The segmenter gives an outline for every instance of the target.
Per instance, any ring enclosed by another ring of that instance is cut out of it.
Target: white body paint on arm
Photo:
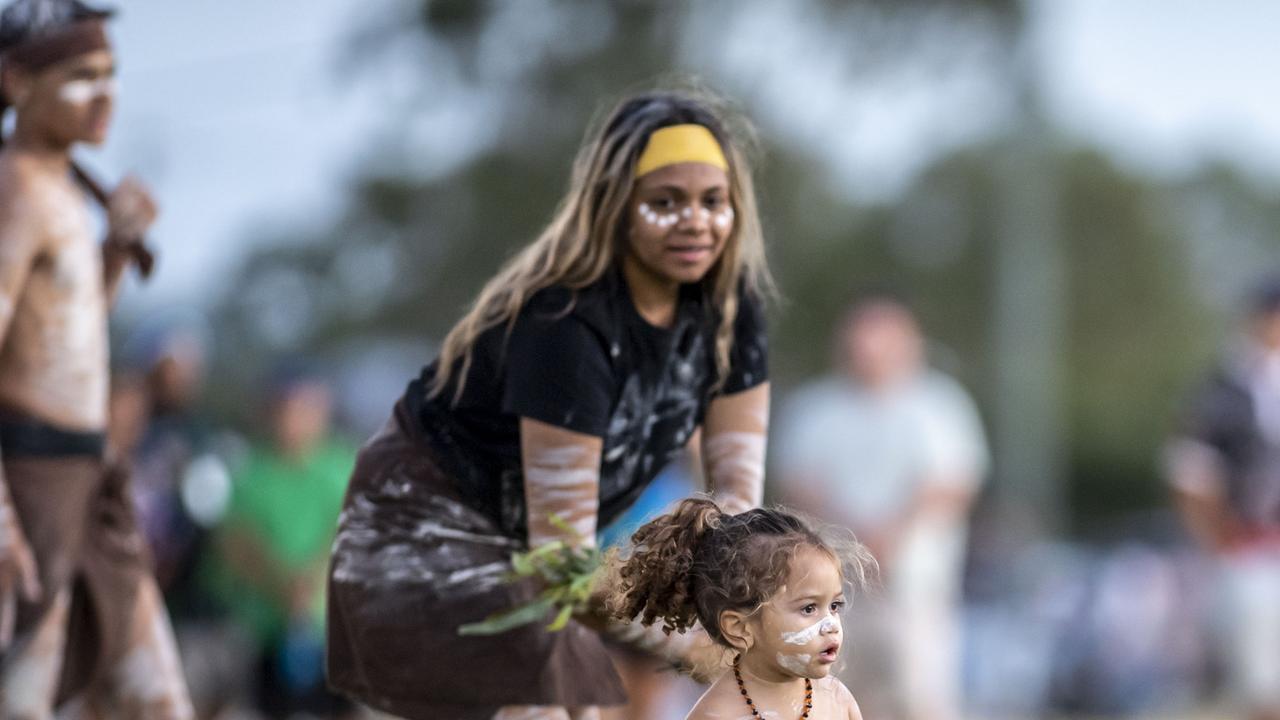
[[[760,506],[763,500],[769,405],[769,383],[763,383],[745,391],[715,398],[708,407],[702,441],[703,464],[710,492],[725,513],[736,514]]]
[[[571,431],[527,418],[521,418],[520,423],[523,468],[530,548],[555,540],[561,540],[580,546],[594,546],[599,504],[599,469],[603,442],[600,438]],[[568,533],[550,520],[555,516],[572,530]]]
[[[723,432],[707,437],[704,443],[704,461],[714,499],[725,513],[737,514],[759,506],[763,499],[764,467],[766,450],[766,438],[763,432]]]

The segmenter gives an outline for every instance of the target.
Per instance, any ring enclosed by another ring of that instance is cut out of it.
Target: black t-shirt
[[[1280,528],[1280,443],[1269,437],[1260,423],[1248,371],[1235,361],[1229,361],[1214,370],[1195,393],[1182,418],[1181,435],[1209,446],[1216,452],[1225,472],[1225,495],[1231,510],[1251,527],[1270,529]]]
[[[492,516],[511,537],[523,538],[527,529],[518,422],[522,416],[602,439],[599,524],[602,528],[629,507],[644,488],[689,441],[714,394],[732,394],[757,386],[767,380],[767,345],[762,308],[755,296],[742,292],[736,321],[730,373],[717,390],[714,346],[717,316],[700,285],[683,286],[672,328],[658,328],[645,321],[636,310],[620,273],[612,272],[593,285],[577,292],[555,286],[535,293],[524,306],[508,336],[506,325],[490,329],[478,339],[461,399],[453,405],[453,386],[431,399],[425,395],[438,366],[432,362],[408,388],[405,399],[432,446],[433,454],[474,506]]]

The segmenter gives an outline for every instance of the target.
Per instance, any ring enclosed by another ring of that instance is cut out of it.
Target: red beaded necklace
[[[739,665],[741,657],[739,654],[734,660],[733,665],[733,669],[734,675],[741,693],[752,714],[753,718],[763,719],[755,706],[746,689],[740,672]],[[804,678],[805,692],[804,708],[799,720],[807,720],[812,708],[812,686],[809,678]]]

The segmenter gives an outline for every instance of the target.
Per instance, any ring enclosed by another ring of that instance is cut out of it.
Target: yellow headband
[[[660,168],[675,164],[690,162],[702,163],[715,166],[727,172],[728,164],[721,148],[714,136],[706,127],[696,124],[683,124],[660,128],[652,133],[645,148],[636,163],[635,174],[637,178]]]

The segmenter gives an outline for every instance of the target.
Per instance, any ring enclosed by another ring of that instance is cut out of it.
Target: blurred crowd
[[[1280,484],[1280,434],[1268,434],[1268,422],[1280,412],[1280,373],[1280,284],[1270,280],[1250,298],[1237,339],[1199,384],[1190,378],[1182,418],[1152,418],[1169,426],[1168,451],[1162,461],[1170,483],[1169,506],[1120,520],[1083,541],[1069,541],[1036,527],[1028,509],[1007,505],[985,483],[991,458],[980,413],[962,386],[931,361],[926,335],[908,302],[891,294],[869,294],[854,301],[834,333],[832,374],[783,393],[772,433],[770,500],[791,505],[856,534],[878,557],[879,576],[850,609],[846,627],[851,647],[841,673],[869,718],[900,719],[1075,717],[1276,718],[1280,688],[1280,546],[1276,513]],[[656,665],[626,659],[628,685],[645,693],[644,705],[614,714],[620,720],[654,720],[678,717],[697,695],[697,687]],[[694,462],[672,469],[619,525],[633,527],[699,486]],[[605,540],[618,543],[627,531],[615,526]]]
[[[1107,527],[1087,543],[1050,536],[1000,500],[986,481],[992,460],[981,411],[958,381],[939,366],[910,303],[890,293],[869,293],[854,301],[833,333],[831,374],[780,393],[772,434],[770,501],[785,503],[852,532],[875,552],[880,572],[849,610],[850,651],[841,671],[868,718],[912,720],[1070,716],[1220,717],[1236,708],[1252,708],[1254,718],[1273,717],[1280,647],[1280,527],[1275,522],[1280,454],[1280,361],[1280,284],[1270,282],[1251,298],[1238,339],[1199,385],[1189,382],[1185,415],[1171,420],[1165,465],[1170,482],[1170,505]],[[135,499],[178,636],[192,692],[202,718],[346,718],[362,713],[323,689],[323,581],[328,552],[359,434],[335,431],[335,391],[327,368],[300,360],[282,361],[262,379],[256,430],[243,434],[210,425],[203,394],[207,344],[198,322],[167,322],[140,329],[119,355],[111,405],[111,447],[133,467]],[[617,647],[614,656],[636,701],[605,715],[616,720],[664,720],[681,717],[701,690],[660,662]],[[639,524],[701,487],[696,457],[670,466],[621,520],[603,531],[603,544],[621,544]]]
[[[156,574],[172,616],[193,699],[202,718],[348,717],[355,709],[323,688],[324,580],[330,546],[356,447],[334,430],[334,402],[330,378],[323,367],[298,359],[283,360],[261,380],[256,428],[245,435],[211,425],[203,398],[207,354],[206,339],[198,320],[164,320],[140,329],[125,347],[114,374],[110,418],[110,448],[133,468],[133,492],[140,523],[150,544]]]

